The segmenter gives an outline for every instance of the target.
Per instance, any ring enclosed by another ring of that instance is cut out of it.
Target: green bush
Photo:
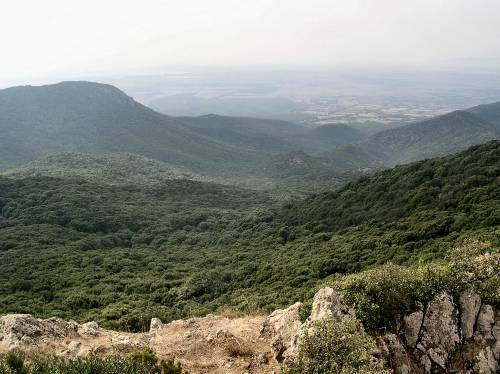
[[[147,348],[143,351],[127,356],[120,356],[98,357],[93,355],[83,358],[65,359],[61,357],[53,356],[37,356],[25,361],[21,353],[17,352],[10,352],[0,356],[0,374],[54,374],[58,373],[71,374],[93,373],[98,374],[187,374],[181,367],[180,363],[174,361],[174,359],[170,359],[159,361],[155,353],[151,349]]]
[[[335,374],[374,373],[386,373],[371,362],[370,350],[376,347],[373,339],[362,331],[360,322],[354,319],[347,319],[341,322],[337,322],[333,320],[324,320],[314,323],[312,333],[306,333],[302,338],[297,355],[285,360],[284,374]]]
[[[328,284],[344,295],[346,301],[356,310],[357,316],[368,330],[376,332],[380,330],[393,329],[401,322],[401,318],[415,310],[418,302],[427,302],[439,292],[446,291],[457,297],[465,288],[474,288],[486,302],[500,306],[500,277],[498,273],[500,266],[500,249],[485,243],[469,241],[453,250],[442,260],[426,264],[407,267],[391,264],[384,265],[374,269],[338,278]]]

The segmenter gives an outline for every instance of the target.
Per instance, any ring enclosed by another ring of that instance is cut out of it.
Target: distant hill
[[[2,134],[0,141],[0,169],[28,162],[50,153],[71,152],[92,152],[96,153],[117,152],[132,152],[196,170],[219,169],[250,164],[260,155],[213,140],[193,131],[175,119],[156,112],[138,103],[113,86],[87,82],[64,82],[58,84],[35,87],[30,86],[16,87],[0,90],[0,130]]]
[[[467,110],[469,112],[487,122],[492,125],[495,131],[499,134],[500,132],[500,102],[490,104],[480,105]]]
[[[113,184],[153,184],[178,179],[202,180],[205,178],[175,166],[156,160],[150,159],[136,154],[126,153],[103,154],[61,153],[44,157],[13,169],[8,170],[2,174],[9,177],[22,178],[32,177],[79,178],[100,183]]]
[[[261,163],[255,171],[255,175],[267,178],[275,183],[278,188],[291,191],[307,193],[325,191],[335,189],[345,184],[357,176],[355,173],[342,172],[334,169],[325,161],[317,157],[312,156],[302,151],[295,151],[284,154],[276,155]]]
[[[490,128],[489,124],[478,117],[466,111],[456,111],[432,119],[377,133],[370,137],[364,144],[364,148],[379,154],[387,165],[401,164],[421,159],[454,153],[476,144],[480,144],[496,138],[497,134]]]
[[[366,139],[357,143],[331,151],[323,153],[321,157],[329,159],[332,163],[346,161],[350,161],[353,167],[370,167],[378,163],[388,166],[392,166],[433,157],[455,153],[477,144],[481,144],[500,137],[500,133],[495,122],[499,103],[486,106],[477,107],[467,111],[456,111],[427,120],[375,133]]]
[[[186,124],[191,130],[234,146],[247,148],[251,150],[257,150],[273,154],[302,150],[306,152],[315,153],[328,150],[364,139],[363,133],[347,125],[340,124],[324,125],[316,127],[306,126],[288,122],[276,120],[242,117],[230,117],[211,114],[198,117],[178,117],[176,118]]]
[[[326,126],[314,128],[277,120],[209,115],[198,117],[170,117],[154,111],[140,104],[113,86],[89,82],[63,82],[55,85],[11,87],[0,91],[0,170],[32,161],[49,154],[66,153],[105,153],[128,152],[163,161],[173,165],[191,169],[196,172],[214,173],[243,173],[271,155],[302,149],[308,152],[318,152],[344,145],[361,138],[360,132],[344,125]]]

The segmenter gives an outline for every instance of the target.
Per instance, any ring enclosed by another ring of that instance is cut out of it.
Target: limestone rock
[[[338,321],[347,318],[354,317],[354,311],[343,302],[341,295],[334,291],[332,288],[327,287],[319,290],[315,295],[313,301],[311,314],[309,320],[312,321],[317,321],[326,318],[333,318]]]
[[[118,352],[125,353],[133,351],[139,349],[143,348],[146,346],[144,342],[131,339],[129,336],[123,335],[119,335],[111,337],[111,343],[113,350]]]
[[[428,305],[422,326],[421,341],[417,347],[429,356],[432,361],[441,367],[441,369],[446,370],[446,364],[450,355],[455,349],[460,342],[457,323],[457,311],[451,296],[444,292],[435,297]]]
[[[493,325],[495,322],[495,313],[493,307],[490,305],[483,305],[480,309],[479,314],[477,320],[477,332],[485,339],[493,339],[492,330]]]
[[[497,361],[500,361],[500,321],[497,321],[492,329],[492,334],[495,339],[495,342],[492,348],[493,354]]]
[[[150,333],[153,333],[161,329],[162,325],[162,321],[158,318],[152,318],[150,324]]]
[[[407,345],[412,348],[416,348],[415,347],[417,343],[418,337],[422,324],[424,315],[423,312],[423,306],[419,310],[413,313],[408,316],[404,317],[404,333]]]
[[[388,334],[382,338],[383,345],[381,350],[386,360],[394,370],[394,374],[409,374],[414,372],[412,369],[412,361],[405,348],[403,344],[399,340],[396,335],[392,334]]]
[[[77,335],[78,325],[75,321],[67,322],[58,318],[52,318],[44,320],[37,319],[28,314],[12,314],[0,317],[0,336],[3,343],[10,348],[17,347],[21,345],[28,345],[46,341],[53,338],[69,337]]]
[[[481,374],[495,374],[499,368],[498,362],[496,360],[490,347],[487,347],[482,350],[476,355],[475,362],[473,367],[474,373]]]
[[[96,321],[92,321],[83,324],[79,326],[78,331],[79,334],[85,336],[90,336],[94,337],[99,335],[101,331],[101,329]]]
[[[261,330],[261,336],[272,336],[272,349],[275,357],[278,362],[282,362],[286,357],[294,353],[297,348],[297,341],[300,334],[302,324],[300,320],[299,310],[303,303],[298,302],[285,309],[275,310],[267,319],[264,323]]]
[[[479,310],[481,306],[481,297],[471,290],[467,290],[462,293],[459,300],[461,312],[461,319],[460,323],[462,339],[468,339],[472,337],[474,331],[474,327]]]

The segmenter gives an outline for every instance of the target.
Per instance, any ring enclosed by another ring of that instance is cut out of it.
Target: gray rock
[[[99,335],[101,331],[101,329],[98,324],[97,322],[93,321],[82,324],[79,328],[77,332],[81,335],[86,336],[90,336],[94,337]]]
[[[473,368],[473,372],[479,374],[495,374],[499,368],[498,362],[496,360],[490,347],[486,347],[477,354],[475,358],[475,362]]]
[[[316,321],[327,318],[333,318],[338,321],[339,321],[345,318],[350,318],[354,317],[354,311],[343,302],[342,296],[333,290],[332,288],[327,287],[319,290],[315,295],[313,301],[311,314],[309,318],[310,321]]]
[[[492,348],[493,354],[497,361],[500,361],[500,321],[497,321],[493,327],[492,330],[492,334],[495,339],[495,342]]]
[[[261,330],[261,336],[266,336],[271,337],[271,346],[275,357],[278,362],[282,362],[286,357],[295,353],[298,347],[298,341],[301,330],[301,324],[299,311],[303,303],[298,302],[285,309],[275,310],[267,319],[264,323]]]
[[[451,354],[460,342],[460,338],[458,333],[457,318],[457,311],[452,298],[449,294],[443,292],[435,297],[428,305],[422,326],[422,337],[419,345],[419,349],[429,356],[430,359],[444,370],[446,370],[446,364]]]
[[[415,348],[418,340],[418,336],[422,325],[424,314],[422,308],[419,310],[413,313],[408,316],[404,317],[404,333],[407,345],[411,348]]]
[[[412,361],[405,348],[403,344],[399,340],[397,336],[393,334],[389,334],[383,337],[383,341],[386,345],[380,350],[387,356],[386,361],[390,363],[391,366],[394,370],[395,374],[408,374],[412,373]]]
[[[161,329],[163,324],[162,325],[162,321],[158,318],[152,318],[150,324],[150,333],[152,333],[157,331]]]
[[[481,306],[481,300],[480,296],[473,291],[469,289],[461,294],[459,300],[461,312],[461,333],[462,339],[468,339],[472,337],[474,331],[474,327],[479,310]]]
[[[477,332],[485,339],[493,339],[492,330],[493,325],[495,322],[495,313],[493,307],[490,305],[483,305],[480,309],[479,314],[477,320]]]
[[[0,334],[3,338],[1,342],[10,348],[41,343],[45,343],[49,340],[55,338],[69,337],[76,336],[79,325],[73,321],[67,322],[59,318],[51,318],[44,320],[35,318],[28,314],[12,314],[0,317]]]

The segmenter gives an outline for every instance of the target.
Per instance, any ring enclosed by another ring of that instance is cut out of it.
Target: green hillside
[[[47,154],[67,152],[103,153],[116,152],[130,152],[157,159],[179,166],[188,167],[195,170],[222,170],[251,164],[259,156],[256,152],[251,152],[207,138],[191,130],[174,118],[160,114],[138,103],[113,86],[87,82],[64,82],[58,84],[38,87],[24,86],[0,90],[0,130],[2,134],[0,141],[0,170],[35,160]]]
[[[116,184],[98,183],[91,179],[42,177],[0,178],[0,313],[25,312],[43,316],[58,316],[80,320],[96,320],[106,326],[129,330],[142,330],[153,315],[165,320],[204,314],[228,306],[244,312],[268,311],[308,297],[318,283],[330,276],[363,270],[389,261],[406,265],[441,258],[452,248],[471,237],[499,245],[500,201],[500,141],[493,141],[452,156],[424,161],[387,170],[348,185],[336,192],[319,194],[280,206],[267,195],[238,188],[188,180],[166,180],[156,184]]]
[[[63,153],[44,157],[13,169],[5,171],[3,175],[17,178],[45,176],[59,178],[80,178],[98,183],[113,184],[155,184],[174,179],[204,180],[205,178],[178,167],[160,161],[147,158],[136,154],[126,153],[95,154],[79,153]]]
[[[187,124],[189,128],[201,134],[224,142],[231,145],[274,154],[300,150],[307,152],[316,153],[352,143],[365,138],[361,132],[349,126],[341,124],[329,125],[324,125],[316,127],[310,127],[283,121],[254,118],[206,115],[199,117],[178,117],[180,121]]]

